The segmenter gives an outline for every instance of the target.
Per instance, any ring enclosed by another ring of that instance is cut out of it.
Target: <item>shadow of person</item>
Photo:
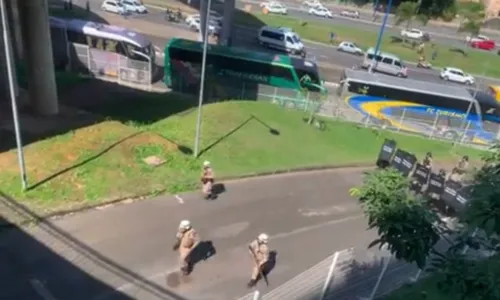
[[[225,185],[222,183],[214,183],[212,187],[212,191],[211,200],[214,200],[218,198],[218,196],[226,191]]]
[[[189,256],[189,272],[190,274],[193,270],[196,264],[200,262],[200,261],[204,261],[208,259],[216,254],[216,250],[212,242],[213,241],[202,241],[195,247],[197,248],[193,249]]]
[[[269,259],[264,265],[262,270],[264,275],[267,277],[274,268],[276,264],[277,256],[277,251],[273,250],[274,251],[270,251],[269,255]]]

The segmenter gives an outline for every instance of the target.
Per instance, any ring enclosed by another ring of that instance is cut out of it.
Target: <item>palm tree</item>
[[[406,29],[409,28],[413,20],[417,20],[425,26],[429,22],[429,18],[426,14],[419,14],[420,2],[412,2],[406,1],[408,2],[402,2],[395,11],[396,19],[395,25],[399,26],[403,23],[406,23]]]

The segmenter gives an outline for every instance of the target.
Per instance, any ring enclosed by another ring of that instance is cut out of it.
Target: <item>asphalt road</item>
[[[265,294],[338,250],[354,247],[357,264],[367,268],[347,285],[338,285],[339,299],[353,299],[357,296],[364,296],[376,280],[377,263],[383,254],[377,250],[366,250],[367,245],[376,237],[376,232],[366,230],[366,222],[356,200],[348,196],[348,189],[360,182],[361,169],[316,172],[259,178],[226,183],[226,192],[213,201],[203,201],[198,193],[188,193],[177,197],[168,196],[85,212],[40,225],[36,228],[27,228],[25,232],[1,232],[0,250],[5,261],[0,276],[5,285],[0,290],[0,299],[73,299],[77,300],[176,299],[172,292],[187,299],[212,300],[235,299],[249,292],[244,285],[249,278],[251,262],[246,246],[260,231],[270,234],[270,248],[277,252],[276,265],[269,277],[272,285],[269,289],[261,282],[258,287]],[[178,224],[181,219],[190,219],[204,241],[212,241],[216,254],[197,264],[189,282],[177,286],[171,281],[167,285],[165,275],[177,269],[177,255],[170,249]],[[387,281],[406,278],[415,270],[407,265],[395,264]],[[43,242],[44,248],[33,244]],[[30,294],[30,298],[18,297]],[[41,296],[48,293],[52,298]]]
[[[338,82],[343,68],[350,68],[361,63],[362,58],[354,55],[338,52],[335,47],[317,43],[305,42],[308,54],[308,58],[317,61],[321,71],[324,80],[332,82]],[[241,46],[259,51],[268,51],[273,52],[272,50],[261,48],[256,41],[256,29],[239,26],[234,26],[233,36],[235,45]],[[136,15],[129,17],[129,20],[139,19],[149,22],[155,26],[167,26],[187,30],[186,24],[178,24],[165,21],[164,16],[164,11],[151,8],[149,14],[143,15]],[[438,82],[445,84],[458,85],[454,83],[445,82],[439,79],[439,72],[436,70],[428,70],[417,68],[413,65],[409,64],[409,78],[423,81]],[[495,80],[476,76],[476,81],[481,89],[490,84],[500,84],[500,80]],[[168,39],[162,37],[150,36],[150,38],[155,45],[162,49]],[[92,0],[90,4],[92,10],[99,11],[101,2],[97,0]],[[343,18],[343,22],[349,22],[350,26],[360,26],[361,23]],[[83,3],[75,2],[77,5]],[[181,30],[178,34],[182,35]],[[85,0],[77,0],[82,2]]]
[[[354,26],[360,29],[369,31],[378,32],[380,27],[383,15],[379,15],[379,16],[374,23],[372,14],[365,11],[360,11],[360,18],[356,19],[348,18],[340,16],[340,13],[344,8],[337,6],[330,6],[330,9],[335,16],[329,20],[324,18],[312,16],[308,14],[308,8],[301,5],[296,1],[282,1],[282,3],[286,5],[289,10],[289,15],[299,17],[305,20],[314,20],[324,22],[328,24],[334,24],[348,26]],[[414,22],[414,27],[419,28],[427,32],[437,41],[444,44],[457,45],[463,46],[467,33],[458,33],[456,28],[445,26],[438,26],[431,23],[424,27],[418,24],[418,22]],[[389,32],[398,35],[402,27],[394,26],[395,20],[394,16],[390,15],[388,19],[388,23]],[[237,2],[237,7],[241,9],[247,4],[257,5],[263,1],[242,0]],[[486,33],[490,38],[495,39],[500,41],[500,33]]]

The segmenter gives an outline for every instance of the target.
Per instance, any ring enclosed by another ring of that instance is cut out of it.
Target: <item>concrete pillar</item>
[[[25,1],[23,0],[18,2],[21,27],[21,32],[24,43],[24,54],[27,70],[27,78],[30,103],[36,113],[43,115],[53,115],[59,113],[58,101],[53,60],[52,47],[49,24],[48,5],[47,0],[35,0]]]
[[[5,3],[7,8],[9,24],[9,28],[11,37],[11,43],[13,51],[13,56],[15,57],[17,64],[23,57],[23,46],[21,32],[21,26],[19,16],[18,4],[18,0],[5,1]]]
[[[206,28],[206,22],[207,22],[206,18],[208,10],[208,1],[210,0],[200,0],[200,24],[199,41],[202,42],[204,41],[205,32]]]
[[[221,36],[220,40],[220,44],[224,45],[231,46],[231,30],[232,26],[235,7],[235,0],[224,0],[224,4],[223,22]]]

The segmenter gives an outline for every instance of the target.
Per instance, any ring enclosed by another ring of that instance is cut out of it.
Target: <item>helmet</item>
[[[263,233],[261,233],[258,237],[258,241],[262,242],[263,243],[267,243],[269,239],[269,236],[267,234]]]
[[[191,224],[189,220],[182,220],[179,225],[179,229],[187,229],[191,227]]]
[[[469,159],[469,158],[466,154],[464,157],[463,155],[463,160],[466,161],[470,160]]]
[[[432,153],[431,152],[427,152],[426,156],[428,157],[432,157]]]
[[[208,161],[204,161],[203,166],[206,167],[210,166],[210,162]]]

